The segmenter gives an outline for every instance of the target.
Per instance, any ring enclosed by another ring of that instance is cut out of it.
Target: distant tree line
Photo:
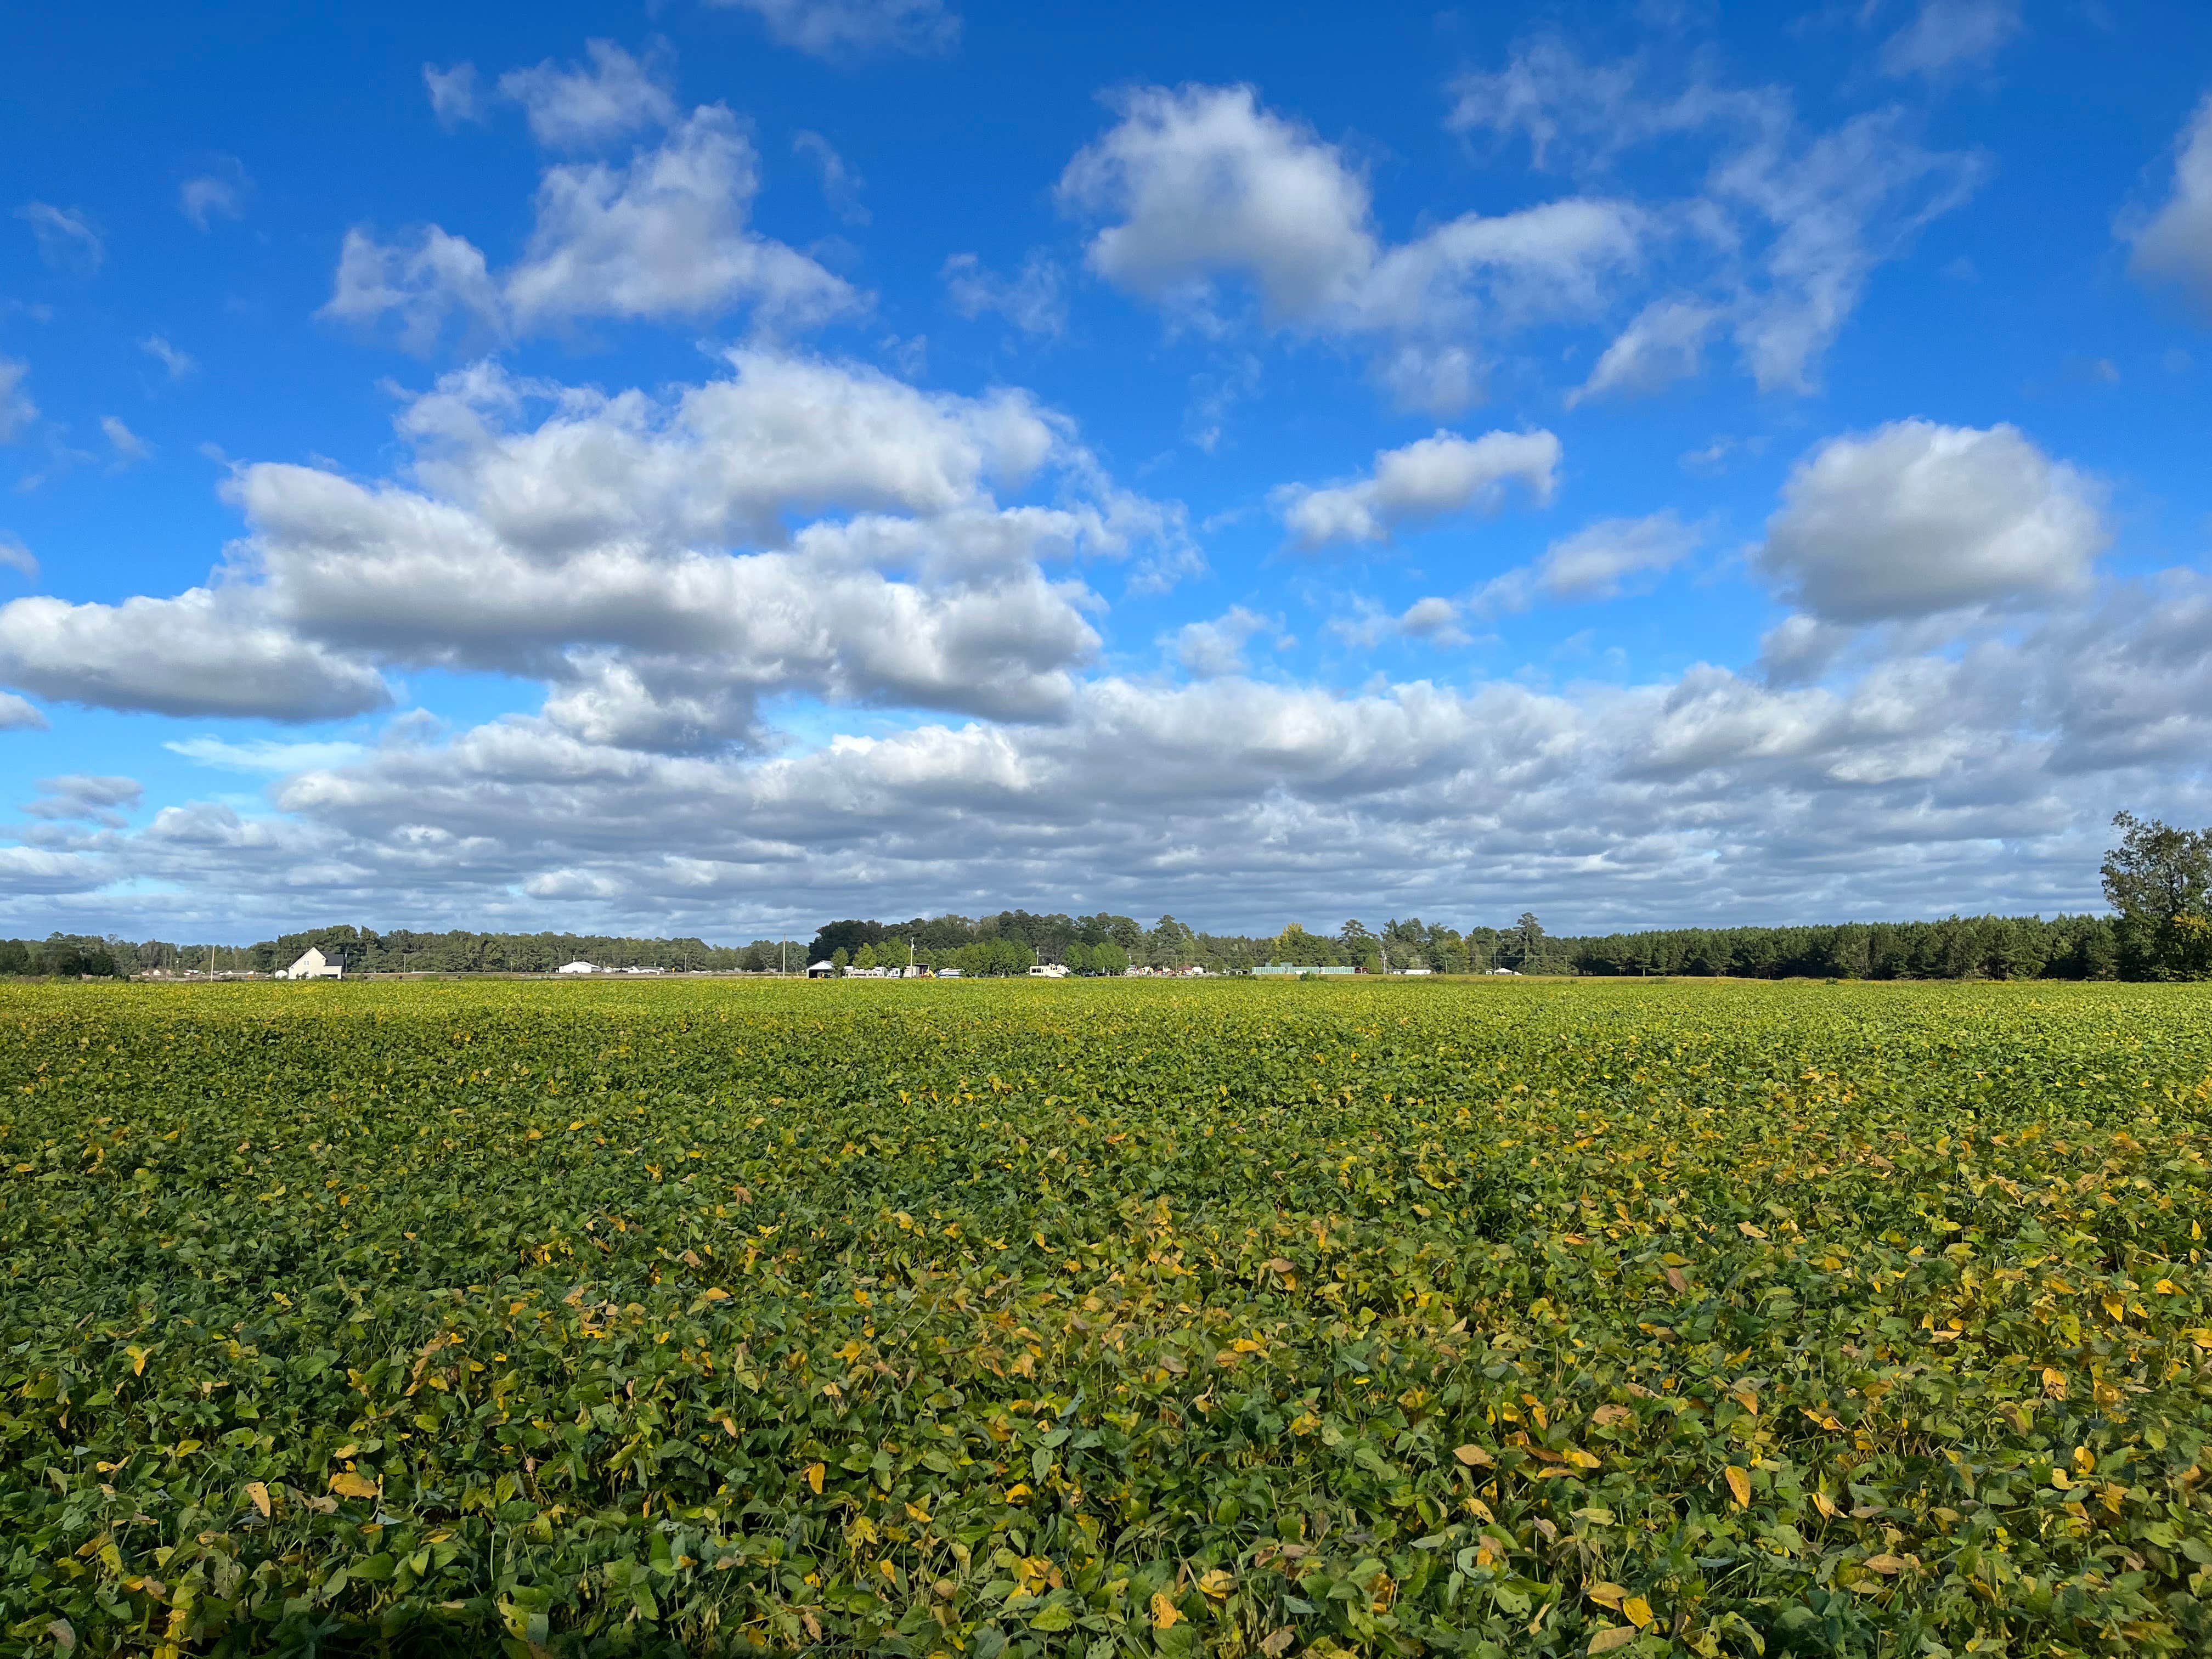
[[[1390,921],[1376,930],[1349,920],[1331,934],[1292,923],[1270,936],[1197,933],[1169,915],[1148,927],[1127,916],[1038,914],[1016,909],[978,919],[953,915],[894,923],[847,919],[822,927],[810,942],[761,940],[742,946],[712,946],[701,940],[546,933],[380,932],[348,925],[303,931],[241,948],[58,935],[41,941],[0,941],[0,975],[123,976],[138,973],[264,973],[286,967],[313,946],[353,972],[544,973],[580,958],[599,968],[798,974],[817,961],[845,967],[957,969],[968,977],[1018,975],[1037,963],[1062,964],[1076,974],[1119,975],[1130,968],[1233,974],[1267,963],[1481,975],[1501,968],[1522,974],[1780,977],[2064,979],[2195,977],[2212,963],[2212,925],[2200,936],[2187,920],[2131,929],[2124,917],[1954,918],[1942,921],[1651,931],[1595,937],[1548,936],[1532,914],[1507,927],[1428,926],[1417,918]],[[2157,941],[2169,938],[2179,945],[2173,962],[2161,965]]]
[[[1571,939],[1571,971],[1593,975],[1721,975],[1766,979],[1800,976],[1873,979],[2104,979],[2116,976],[2118,933],[2112,918],[2063,915],[2054,919],[1982,916],[1917,922],[1853,924],[1814,927],[1668,930]]]
[[[312,947],[356,972],[544,973],[580,958],[607,969],[645,966],[665,970],[778,971],[787,960],[794,973],[805,964],[805,941],[757,940],[744,946],[713,946],[697,939],[650,939],[561,933],[429,933],[338,925],[290,933],[247,946],[54,935],[44,941],[0,940],[0,975],[92,975],[268,973],[288,966]]]
[[[94,937],[66,935],[57,933],[42,940],[0,939],[0,976],[96,977],[105,978],[125,976],[137,968],[136,948],[125,942]]]
[[[893,966],[956,967],[966,973],[1021,973],[1035,963],[1064,965],[1074,972],[1118,975],[1131,968],[1169,970],[1197,967],[1211,973],[1234,973],[1267,964],[1350,966],[1372,972],[1420,967],[1438,973],[1486,972],[1499,967],[1530,973],[1571,973],[1573,941],[1547,938],[1534,915],[1524,915],[1509,928],[1475,927],[1466,933],[1409,918],[1371,930],[1357,919],[1346,921],[1334,933],[1315,933],[1295,922],[1269,937],[1199,933],[1169,915],[1148,927],[1133,918],[1103,912],[1085,917],[1013,909],[980,918],[952,915],[892,923],[850,918],[823,926],[808,948],[806,959],[842,967]]]
[[[823,925],[809,942],[757,940],[742,946],[708,945],[697,938],[646,939],[562,933],[385,931],[345,925],[299,932],[246,947],[55,934],[43,940],[0,940],[0,975],[116,976],[143,972],[271,972],[316,947],[356,972],[545,973],[580,958],[603,968],[796,973],[824,960],[840,968],[916,965],[981,976],[1016,975],[1039,963],[1115,975],[1133,968],[1233,973],[1270,963],[1430,972],[1893,979],[2212,979],[2212,830],[2185,830],[2122,811],[2113,822],[2121,836],[2100,867],[2111,915],[1951,917],[1942,921],[1775,927],[1690,928],[1553,938],[1527,912],[1508,927],[1453,927],[1397,918],[1372,931],[1356,918],[1326,933],[1292,921],[1273,936],[1202,933],[1167,915],[1148,927],[1130,916],[1005,910],[977,919],[953,914],[891,922],[849,918]]]
[[[293,933],[251,947],[256,969],[264,972],[288,966],[311,946],[343,960],[349,969],[370,972],[544,973],[580,959],[603,969],[651,968],[671,971],[774,971],[787,958],[796,971],[804,949],[799,941],[757,940],[744,946],[711,945],[696,938],[636,938],[553,933],[512,933],[459,931],[433,933],[339,926]]]

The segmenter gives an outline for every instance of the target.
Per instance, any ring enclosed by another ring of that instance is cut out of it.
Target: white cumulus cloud
[[[679,112],[665,84],[665,56],[650,55],[641,61],[606,39],[586,42],[589,64],[561,67],[550,59],[531,68],[515,70],[502,76],[498,84],[501,95],[521,106],[533,138],[543,146],[560,148],[590,146],[643,129],[673,125]]]
[[[1551,501],[1562,455],[1559,441],[1550,431],[1491,433],[1473,441],[1441,429],[1431,437],[1376,455],[1373,472],[1364,477],[1317,488],[1296,483],[1281,487],[1270,498],[1295,547],[1312,551],[1332,544],[1387,543],[1399,531],[1474,510],[1494,510],[1502,503],[1508,483],[1517,483],[1540,504]]]
[[[1279,629],[1279,624],[1240,605],[1235,605],[1218,617],[1186,623],[1162,641],[1182,668],[1194,677],[1207,678],[1243,672],[1247,665],[1243,650],[1253,636],[1272,628]]]
[[[1673,512],[1664,512],[1641,518],[1606,520],[1551,544],[1539,561],[1503,574],[1485,584],[1472,600],[1472,609],[1482,615],[1525,611],[1540,600],[1581,602],[1616,599],[1642,580],[1662,574],[1694,552],[1704,537],[1699,527],[1684,523]]]
[[[620,165],[590,161],[552,166],[541,177],[533,228],[519,263],[496,276],[477,246],[433,224],[389,243],[358,226],[346,234],[326,318],[368,327],[389,320],[401,344],[417,352],[431,349],[455,321],[477,337],[542,331],[596,318],[698,322],[749,307],[757,326],[803,330],[863,307],[862,296],[811,258],[750,229],[749,213],[760,184],[756,149],[728,109],[715,105],[694,110],[655,145]]]
[[[1139,88],[1118,99],[1119,123],[1071,160],[1058,190],[1066,209],[1103,222],[1085,252],[1090,267],[1110,283],[1208,326],[1219,326],[1224,280],[1249,289],[1268,325],[1313,333],[1379,339],[1378,376],[1417,407],[1444,409],[1447,398],[1473,396],[1478,337],[1540,317],[1577,313],[1598,306],[1611,278],[1635,265],[1645,229],[1642,214],[1619,201],[1572,198],[1495,216],[1464,213],[1406,242],[1390,244],[1376,227],[1367,179],[1338,146],[1261,105],[1251,87]]]
[[[258,716],[286,720],[313,720],[362,713],[388,702],[390,691],[371,665],[306,641],[229,594],[196,587],[174,599],[131,598],[117,605],[70,603],[40,595],[0,605],[0,679],[52,701],[181,715]]]
[[[236,469],[227,489],[250,526],[216,584],[171,599],[137,598],[118,607],[27,599],[0,609],[0,681],[62,700],[177,714],[251,714],[301,721],[359,712],[387,700],[381,669],[432,666],[523,676],[548,687],[543,718],[586,742],[649,750],[709,750],[758,738],[760,699],[783,693],[1023,719],[1056,719],[1099,644],[1091,592],[1067,568],[1076,560],[1176,554],[1184,544],[1179,513],[1115,487],[1062,418],[1011,391],[974,399],[927,393],[865,368],[755,349],[732,353],[726,375],[661,399],[520,381],[490,364],[454,373],[404,409],[398,424],[411,456],[405,481],[367,483],[317,467],[264,463]]]
[[[1822,445],[1793,470],[1754,562],[1790,604],[1822,623],[1863,624],[1918,618],[1969,607],[2044,603],[2087,589],[2094,562],[2110,540],[2098,486],[2074,467],[2051,459],[2008,423],[1982,430],[1910,419]]]
[[[2198,105],[2179,142],[2171,192],[2152,216],[2132,230],[2131,268],[2139,279],[2180,286],[2207,313],[2212,315],[2212,94]]]

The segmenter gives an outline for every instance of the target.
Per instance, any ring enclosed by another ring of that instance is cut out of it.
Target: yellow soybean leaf
[[[1157,1630],[1165,1632],[1182,1620],[1182,1616],[1164,1592],[1156,1592],[1152,1597],[1150,1606],[1152,1624]]]
[[[1494,1461],[1490,1453],[1480,1447],[1470,1443],[1459,1446],[1455,1449],[1454,1455],[1462,1464],[1470,1467],[1490,1467]]]
[[[1583,1469],[1594,1469],[1601,1467],[1601,1459],[1589,1452],[1576,1449],[1571,1449],[1564,1454],[1566,1462],[1573,1467]]]
[[[1233,1576],[1224,1570],[1216,1569],[1205,1573],[1198,1581],[1198,1588],[1207,1596],[1216,1599],[1225,1598],[1233,1588],[1235,1581]]]
[[[805,1480],[814,1492],[818,1495],[823,1492],[826,1465],[818,1462],[807,1466],[804,1473]]]
[[[1893,1576],[1903,1571],[1908,1564],[1902,1558],[1887,1553],[1868,1557],[1862,1565],[1869,1571],[1887,1576]]]
[[[1620,1610],[1639,1630],[1653,1623],[1654,1614],[1647,1600],[1640,1596],[1632,1596],[1625,1601]]]
[[[1586,1587],[1585,1593],[1589,1599],[1611,1610],[1619,1611],[1627,1594],[1624,1587],[1607,1581],[1599,1581]]]
[[[1739,1507],[1747,1507],[1751,1496],[1751,1485],[1748,1472],[1740,1468],[1730,1466],[1725,1471],[1727,1483]]]
[[[375,1483],[356,1473],[341,1472],[331,1476],[329,1482],[330,1489],[342,1497],[359,1498],[373,1498],[378,1495],[378,1488]]]
[[[1587,1650],[1591,1655],[1601,1654],[1626,1645],[1633,1641],[1638,1634],[1637,1627],[1631,1626],[1617,1626],[1601,1631],[1592,1639]]]
[[[265,1483],[258,1480],[246,1483],[244,1491],[264,1519],[271,1516],[271,1499]]]

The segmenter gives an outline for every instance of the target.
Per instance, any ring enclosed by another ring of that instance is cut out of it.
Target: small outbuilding
[[[805,970],[806,976],[811,979],[833,977],[837,971],[834,963],[827,960],[809,964]]]
[[[585,960],[578,959],[564,964],[554,970],[559,975],[592,975],[601,971],[597,966]]]
[[[343,961],[328,958],[318,949],[311,947],[278,976],[295,980],[322,977],[338,978],[343,976]]]

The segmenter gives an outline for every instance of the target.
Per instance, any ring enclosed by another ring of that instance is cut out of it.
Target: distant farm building
[[[1305,966],[1273,963],[1252,968],[1252,974],[1259,976],[1297,976],[1309,974],[1334,976],[1353,975],[1357,969],[1348,965]]]
[[[805,973],[809,979],[830,977],[836,975],[837,970],[834,963],[826,960],[808,965]]]
[[[294,980],[324,977],[340,978],[343,975],[343,961],[328,958],[318,949],[311,947],[277,976]]]
[[[600,971],[595,964],[580,959],[573,961],[556,969],[555,972],[559,975],[591,975]]]

